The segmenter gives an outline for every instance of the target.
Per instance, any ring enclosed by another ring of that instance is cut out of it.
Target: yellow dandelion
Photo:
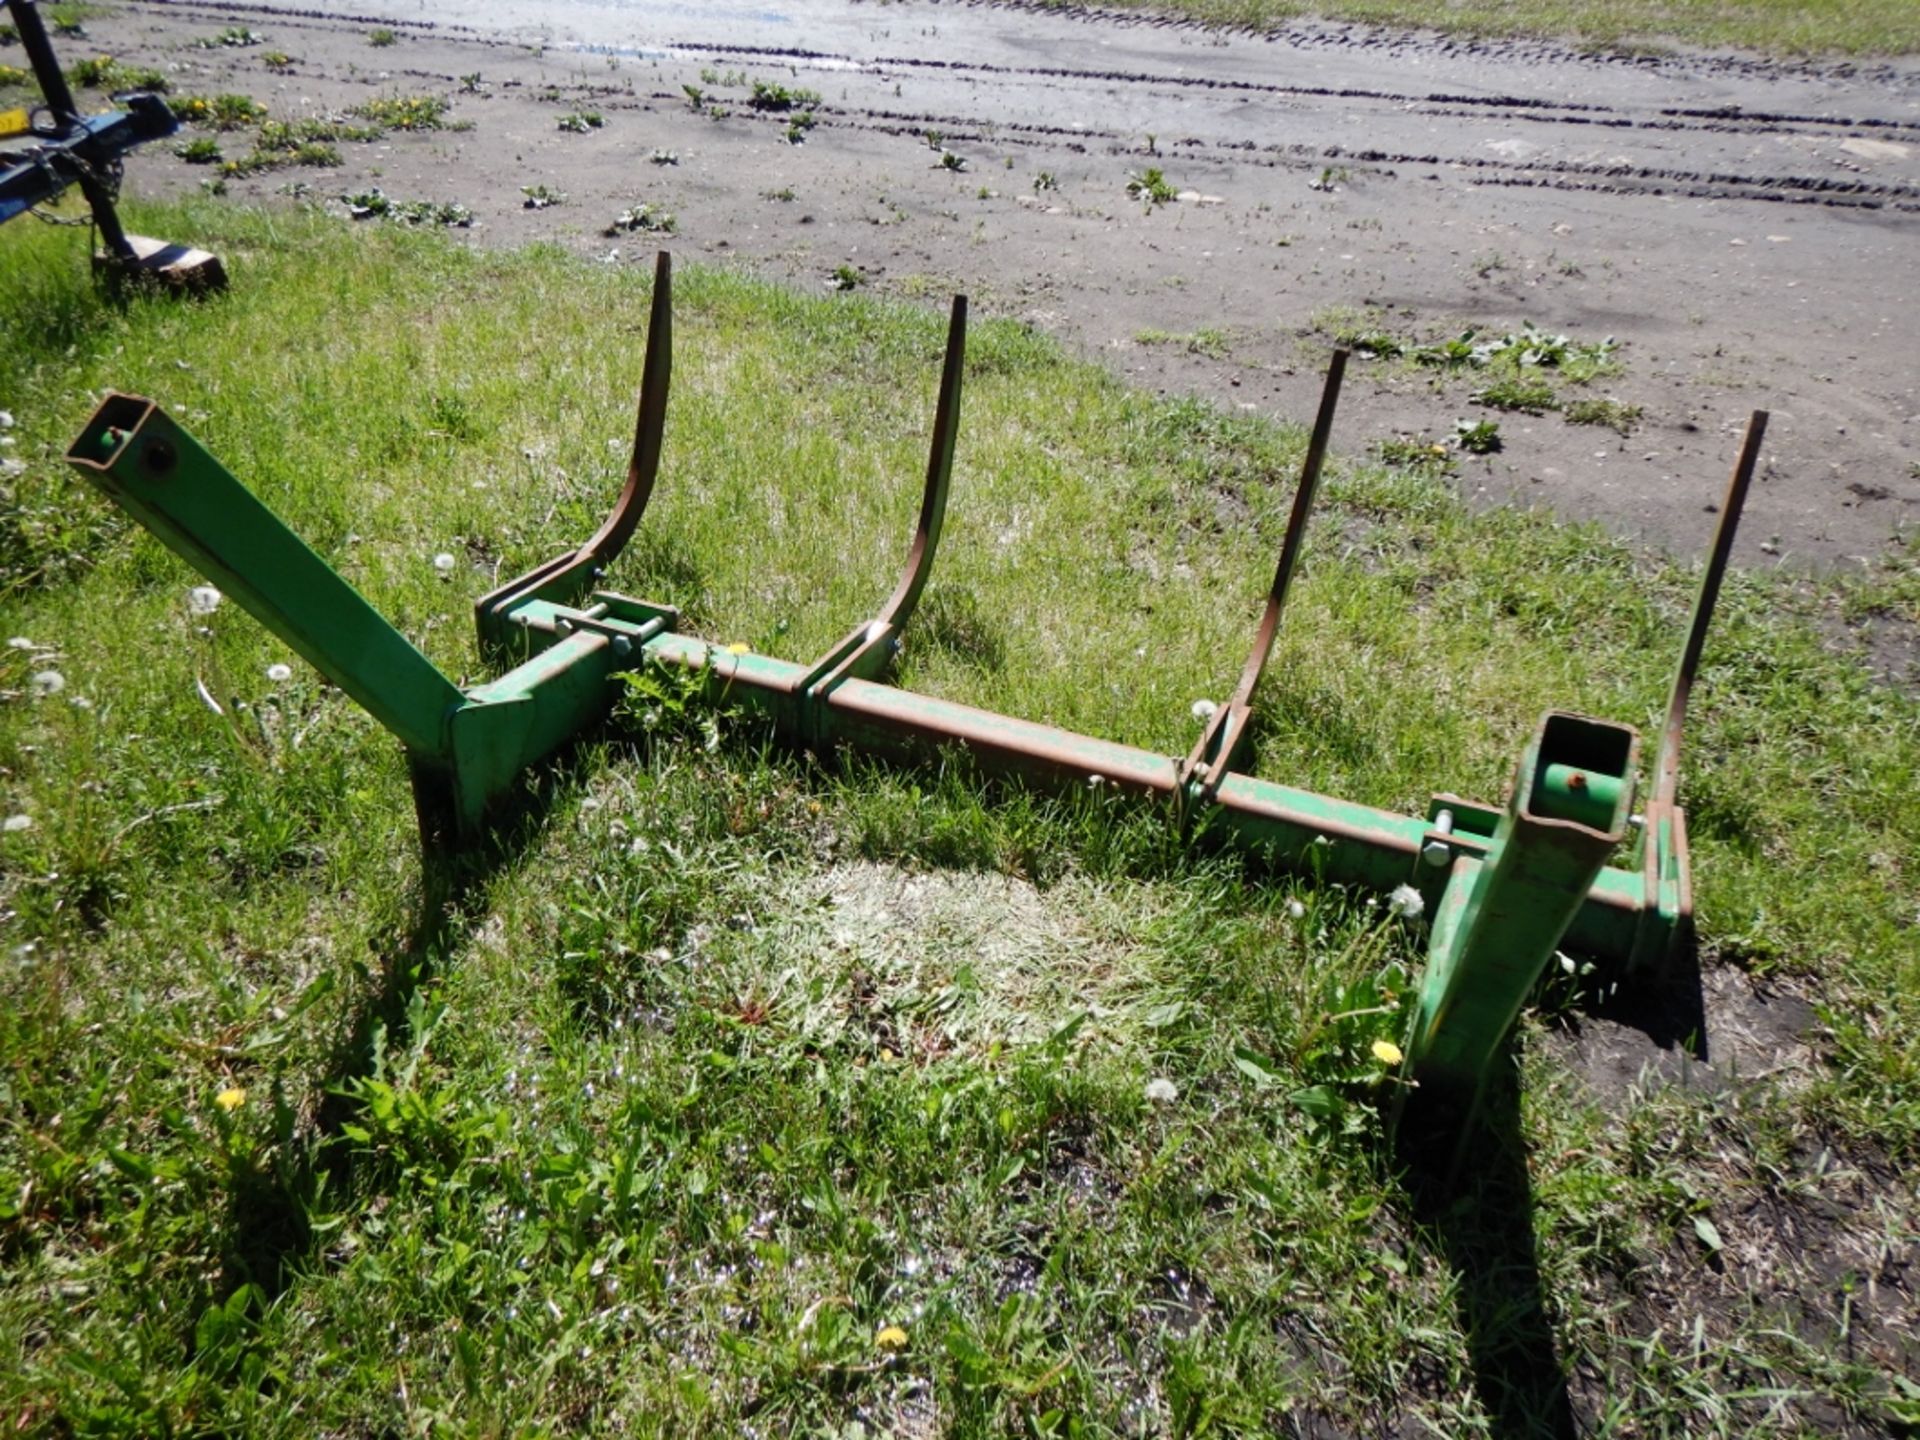
[[[883,1327],[876,1334],[875,1343],[879,1348],[892,1351],[897,1351],[905,1348],[909,1342],[908,1334],[901,1326],[889,1324]]]
[[[735,642],[724,647],[727,653],[737,656],[750,653],[750,646],[740,642]]]
[[[247,1091],[240,1087],[230,1087],[220,1092],[215,1098],[215,1103],[224,1111],[230,1113],[236,1110],[246,1102]]]
[[[1375,1058],[1385,1065],[1396,1066],[1402,1063],[1404,1057],[1401,1049],[1390,1040],[1378,1039],[1371,1044],[1371,1051]]]

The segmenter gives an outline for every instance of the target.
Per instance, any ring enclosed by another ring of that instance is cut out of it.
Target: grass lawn
[[[623,472],[648,279],[546,250],[474,255],[432,234],[210,205],[129,215],[134,228],[215,248],[234,277],[224,298],[110,306],[90,287],[74,232],[21,223],[0,232],[0,596],[0,914],[0,1414],[23,1434],[1528,1435],[1567,1402],[1603,1435],[1878,1434],[1920,1420],[1912,1326],[1920,1023],[1920,703],[1872,683],[1831,637],[1837,616],[1920,617],[1914,556],[1847,585],[1733,576],[1697,694],[1685,776],[1708,973],[1769,976],[1814,1004],[1813,1057],[1723,1086],[1590,1088],[1564,1058],[1608,977],[1558,978],[1522,1022],[1517,1150],[1438,1212],[1403,1182],[1381,1132],[1390,1089],[1369,1046],[1399,1033],[1425,937],[1367,897],[1179,847],[1164,815],[977,784],[959,764],[918,772],[786,752],[745,724],[609,727],[547,776],[542,800],[444,911],[425,902],[403,765],[389,738],[232,604],[195,604],[199,578],[72,476],[58,457],[106,387],[156,397],[452,675],[473,674],[472,598],[587,534]],[[1225,695],[1252,634],[1304,439],[1289,426],[1133,392],[1024,327],[975,323],[947,538],[897,676],[904,685],[1174,753],[1193,741],[1192,701]],[[1513,510],[1470,516],[1439,477],[1336,464],[1264,694],[1259,773],[1399,809],[1446,788],[1495,800],[1537,714],[1554,705],[1647,725],[1661,703],[1693,581],[1602,536]],[[683,607],[692,630],[810,659],[883,600],[911,529],[945,317],[857,296],[805,297],[716,270],[677,277],[675,388],[657,505],[609,585]]]
[[[1469,37],[1545,37],[1603,49],[1663,49],[1676,44],[1708,48],[1732,47],[1783,56],[1911,54],[1920,49],[1920,9],[1905,0],[1636,0],[1396,0],[1322,0],[1312,4],[1290,0],[1118,0],[1122,4],[1190,17],[1208,24],[1265,29],[1304,17],[1436,30]]]

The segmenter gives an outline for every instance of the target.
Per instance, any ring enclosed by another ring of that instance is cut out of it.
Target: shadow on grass
[[[1396,1144],[1414,1217],[1458,1277],[1460,1324],[1467,1341],[1475,1388],[1495,1440],[1569,1440],[1577,1433],[1563,1368],[1557,1353],[1536,1254],[1526,1147],[1520,1130],[1518,1077],[1508,1059],[1486,1085],[1480,1104],[1460,1128],[1467,1105],[1424,1096],[1406,1107],[1396,1131]]]
[[[1417,1095],[1406,1107],[1395,1130],[1397,1156],[1414,1218],[1459,1279],[1460,1324],[1467,1340],[1477,1393],[1496,1440],[1560,1440],[1578,1433],[1536,1255],[1527,1151],[1520,1122],[1520,1080],[1509,1049],[1488,1081],[1476,1109],[1466,1097]],[[1587,977],[1566,1005],[1570,1014],[1638,1030],[1659,1050],[1680,1050],[1701,1063],[1708,1059],[1702,975],[1694,946],[1685,945],[1660,977],[1634,979],[1618,972]]]
[[[316,1239],[313,1218],[350,1193],[356,1165],[355,1149],[344,1142],[345,1128],[359,1113],[356,1084],[375,1077],[381,1055],[402,1052],[410,1045],[415,996],[432,980],[438,966],[474,932],[486,913],[475,902],[498,874],[514,865],[541,836],[555,789],[568,771],[564,765],[547,764],[536,773],[533,784],[499,814],[485,843],[467,852],[427,848],[423,853],[418,912],[410,925],[376,943],[376,981],[344,1026],[324,1071],[311,1128],[305,1134],[292,1134],[290,1112],[274,1166],[237,1174],[231,1184],[221,1276],[214,1303],[218,1305],[244,1286],[255,1286],[265,1305],[291,1285],[301,1260],[311,1255]]]

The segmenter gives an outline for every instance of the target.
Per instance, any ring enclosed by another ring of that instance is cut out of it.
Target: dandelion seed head
[[[223,599],[222,593],[215,587],[209,585],[195,586],[189,592],[188,603],[191,613],[198,615],[209,615],[215,612]]]
[[[1287,904],[1287,912],[1290,919],[1297,920],[1304,919],[1306,912],[1303,902],[1297,899],[1290,899]]]
[[[1147,1100],[1157,1104],[1169,1104],[1178,1099],[1178,1088],[1172,1080],[1164,1077],[1155,1077],[1146,1084],[1144,1093]]]
[[[34,822],[31,815],[24,813],[16,813],[6,817],[1,827],[7,833],[17,833],[31,828]]]
[[[1424,898],[1418,890],[1407,884],[1402,884],[1396,887],[1389,898],[1388,907],[1392,913],[1402,918],[1410,919],[1419,917],[1424,912]]]
[[[30,684],[33,691],[37,696],[50,696],[58,694],[64,690],[67,682],[60,672],[51,669],[38,672],[31,677]]]
[[[267,678],[274,683],[285,683],[292,678],[292,670],[290,666],[284,663],[275,663],[267,667],[266,672]]]
[[[1216,703],[1208,699],[1202,698],[1194,701],[1190,708],[1192,716],[1195,720],[1203,723],[1211,720],[1217,712],[1218,708]]]
[[[456,562],[452,554],[445,552],[440,552],[434,556],[432,562],[436,571],[443,573],[450,572],[454,567]]]
[[[32,640],[23,636],[13,636],[7,642],[9,649],[22,650],[31,650],[37,647]]]

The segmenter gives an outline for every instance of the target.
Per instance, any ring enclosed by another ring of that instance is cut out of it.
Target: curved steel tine
[[[1751,415],[1741,450],[1728,482],[1706,567],[1689,622],[1689,632],[1672,683],[1654,768],[1654,805],[1672,806],[1677,798],[1681,737],[1691,693],[1745,501],[1769,417],[1768,412],[1755,410]]]
[[[671,256],[663,250],[657,256],[640,395],[627,480],[611,514],[596,533],[578,550],[576,558],[604,570],[625,546],[640,521],[652,493],[661,455],[672,362]]]
[[[882,669],[898,646],[897,635],[911,617],[929,577],[943,525],[957,437],[964,362],[968,302],[964,295],[953,297],[930,451],[919,516],[911,546],[898,583],[876,619],[859,626],[824,655],[797,684],[802,693],[824,695],[842,680],[854,676],[869,678]]]
[[[1217,711],[1183,767],[1181,777],[1183,786],[1203,771],[1202,785],[1209,792],[1217,789],[1234,760],[1249,721],[1253,696],[1266,667],[1302,545],[1324,462],[1349,351],[1337,348],[1332,355],[1281,551],[1258,631],[1233,695]]]
[[[957,434],[965,349],[968,302],[963,294],[953,298],[928,465],[919,516],[910,552],[898,584],[877,619],[897,629],[909,621],[927,581],[940,538],[949,490]]]
[[[591,538],[576,548],[493,590],[475,603],[483,640],[487,640],[490,622],[514,605],[536,596],[566,603],[578,598],[619,554],[640,522],[654,487],[661,454],[672,367],[671,255],[663,250],[657,255],[634,437],[626,481],[611,513]]]

